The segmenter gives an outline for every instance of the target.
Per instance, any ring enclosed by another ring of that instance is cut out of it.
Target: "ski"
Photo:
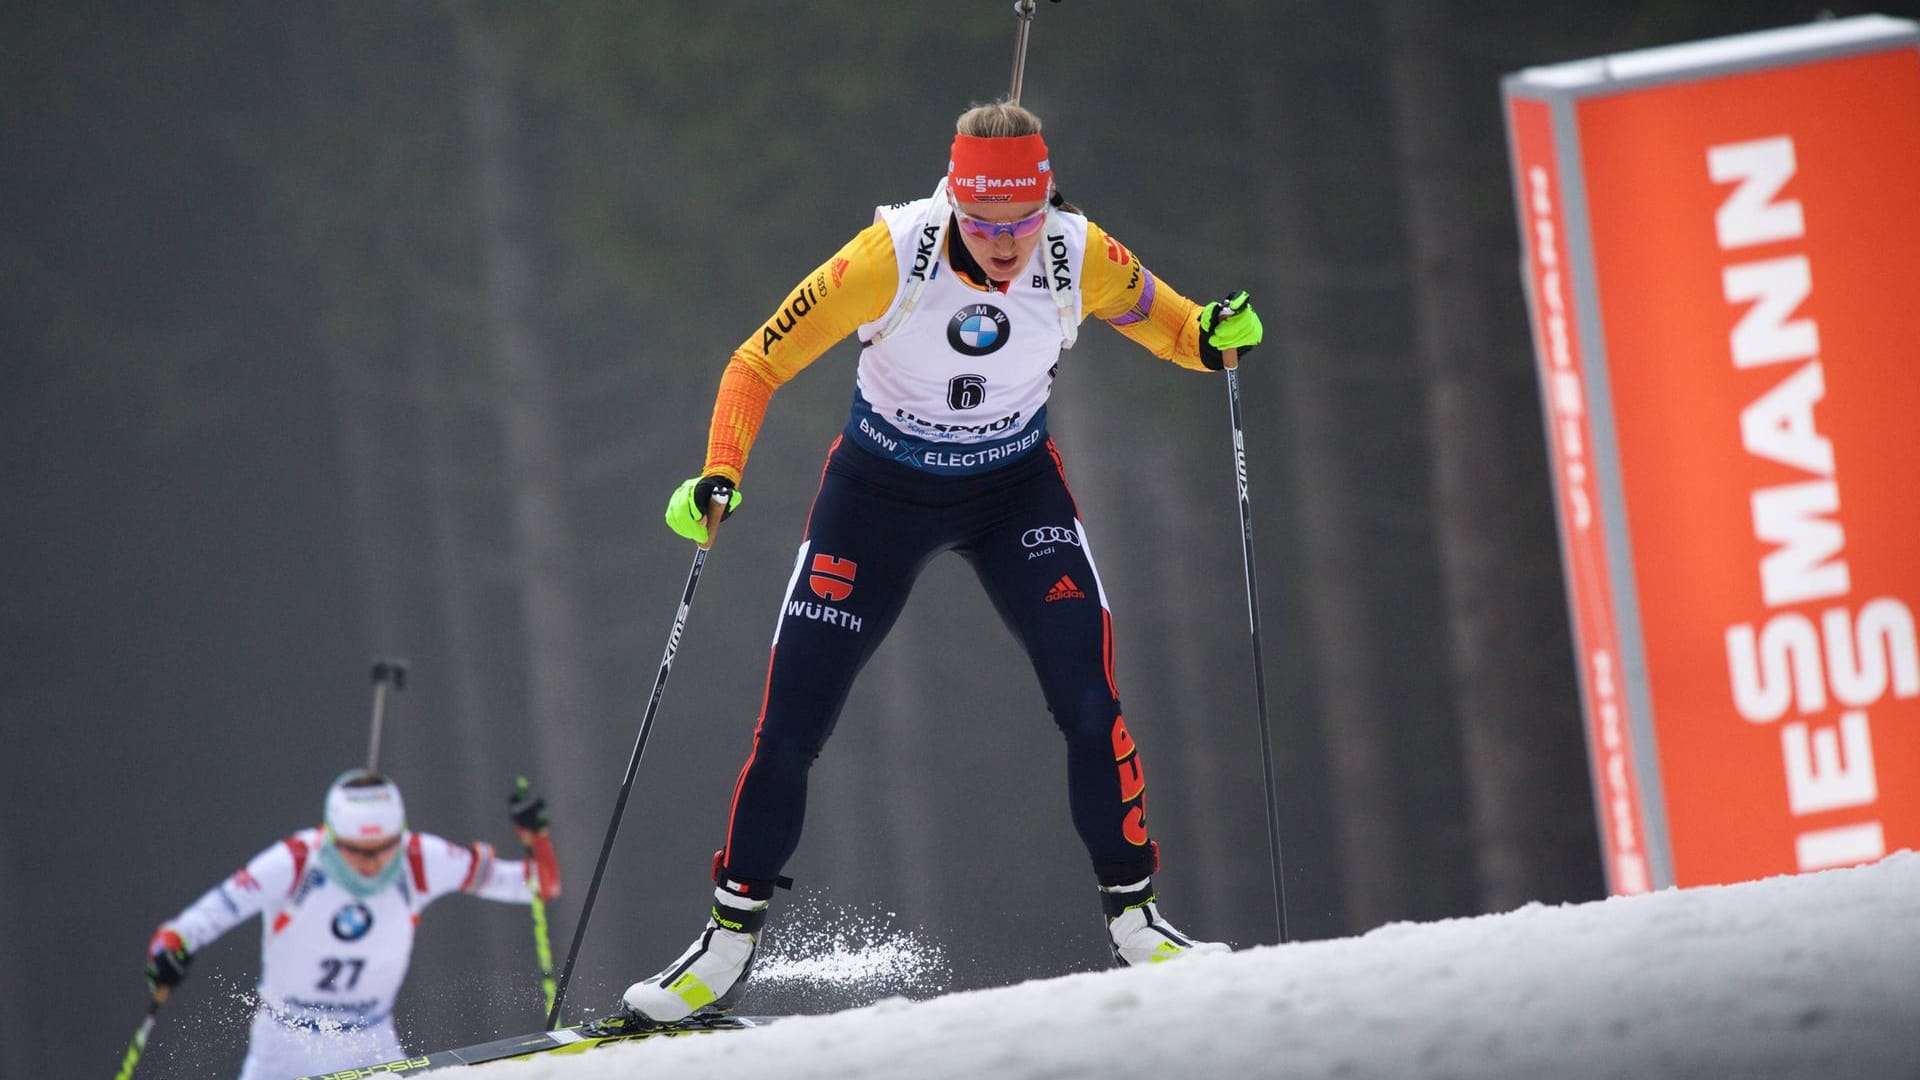
[[[628,1016],[615,1016],[554,1030],[514,1036],[466,1047],[300,1077],[294,1080],[356,1080],[410,1076],[442,1069],[547,1054],[574,1054],[614,1043],[746,1029],[766,1025],[772,1018],[735,1017],[726,1015],[693,1016],[681,1021],[659,1024]]]

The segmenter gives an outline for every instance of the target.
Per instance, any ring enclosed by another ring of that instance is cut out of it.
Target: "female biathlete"
[[[716,491],[732,512],[749,450],[774,390],[851,332],[862,342],[851,416],[829,453],[777,622],[762,715],[736,786],[724,848],[716,854],[711,916],[695,943],[667,969],[628,988],[622,1000],[631,1013],[658,1023],[731,1007],[744,987],[774,889],[800,838],[809,768],[830,734],[856,675],[891,628],[920,570],[940,551],[957,551],[972,565],[997,610],[1028,653],[1067,748],[1072,820],[1092,859],[1116,962],[1128,966],[1228,948],[1192,940],[1158,914],[1152,880],[1159,853],[1146,828],[1141,759],[1121,714],[1113,673],[1111,621],[1089,544],[1046,426],[1046,406],[1057,363],[1088,313],[1182,368],[1218,370],[1224,349],[1249,350],[1261,340],[1261,326],[1243,291],[1220,303],[1197,305],[1154,277],[1127,248],[1059,197],[1038,117],[1016,105],[995,102],[960,115],[947,173],[930,197],[880,208],[873,223],[795,287],[774,315],[735,351],[720,381],[703,472],[674,491],[665,518],[676,532],[699,543],[710,540],[704,516]]]

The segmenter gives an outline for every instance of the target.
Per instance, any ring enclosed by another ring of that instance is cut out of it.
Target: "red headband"
[[[987,137],[956,135],[952,146],[948,177],[948,187],[956,200],[976,202],[1015,202],[1046,199],[1050,193],[1052,175],[1046,145],[1039,133],[1013,137]]]

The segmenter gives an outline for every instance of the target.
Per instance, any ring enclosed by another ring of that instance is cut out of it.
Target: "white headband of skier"
[[[390,780],[367,786],[345,786],[345,781],[362,774],[355,772],[341,778],[329,790],[326,801],[325,823],[336,839],[353,843],[378,843],[399,837],[405,827],[405,809],[399,790]]]

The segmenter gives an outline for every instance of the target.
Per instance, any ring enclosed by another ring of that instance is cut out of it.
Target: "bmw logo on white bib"
[[[990,304],[979,303],[965,306],[952,316],[947,327],[947,340],[956,351],[967,356],[982,356],[995,352],[1004,346],[1010,335],[1010,322],[1006,313]]]
[[[363,937],[372,929],[374,918],[372,911],[364,904],[357,901],[340,909],[334,917],[331,926],[334,936],[342,941],[354,941]]]

